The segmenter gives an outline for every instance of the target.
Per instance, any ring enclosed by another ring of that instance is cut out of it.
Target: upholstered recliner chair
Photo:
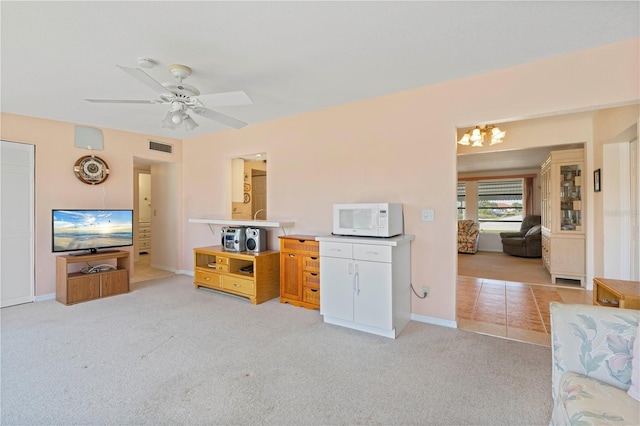
[[[479,229],[479,224],[471,220],[458,220],[458,253],[465,253],[474,254],[478,251]]]
[[[541,216],[537,215],[526,216],[523,221],[519,232],[504,232],[500,233],[504,253],[516,256],[533,258],[542,257]]]

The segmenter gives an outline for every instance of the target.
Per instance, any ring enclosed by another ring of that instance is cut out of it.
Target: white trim
[[[377,335],[384,337],[395,339],[397,337],[395,328],[389,330],[358,323],[351,321],[344,320],[337,318],[333,317],[329,317],[325,315],[324,318],[324,323],[340,326],[365,332]]]
[[[163,270],[169,272],[176,273],[176,272],[175,268],[167,267],[163,265],[160,265],[151,263],[150,266],[151,268]]]
[[[411,313],[411,320],[441,326],[452,328],[458,328],[456,321],[443,320],[443,319],[425,316]]]
[[[185,275],[194,276],[194,270],[178,270],[177,269],[176,274]]]
[[[35,302],[39,302],[51,300],[55,300],[56,298],[56,293],[51,293],[47,294],[38,296],[35,297]]]

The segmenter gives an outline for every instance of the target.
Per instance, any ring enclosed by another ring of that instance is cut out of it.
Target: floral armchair
[[[554,404],[550,425],[589,425],[596,424],[619,425],[640,425],[640,403],[637,392],[640,380],[640,368],[638,364],[640,341],[640,332],[638,326],[640,311],[587,305],[572,305],[553,302],[550,305],[552,350],[552,393]]]
[[[458,220],[458,253],[467,253],[474,254],[478,251],[479,228],[479,224],[471,220]]]

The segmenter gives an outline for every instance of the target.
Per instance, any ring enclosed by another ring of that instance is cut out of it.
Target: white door
[[[356,261],[355,266],[355,280],[356,284],[354,300],[354,322],[379,328],[390,330],[392,327],[392,279],[391,275],[392,271],[391,264],[387,263],[367,261]]]
[[[0,261],[0,307],[10,306],[34,301],[34,239],[33,235],[34,223],[34,146],[25,144],[1,141],[0,158]]]
[[[325,316],[349,321],[353,321],[354,280],[353,267],[353,261],[350,259],[326,257],[322,257],[320,264],[321,290],[320,294],[321,300],[320,304],[321,314]]]

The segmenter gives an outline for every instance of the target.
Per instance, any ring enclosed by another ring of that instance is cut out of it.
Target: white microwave
[[[338,235],[380,237],[392,237],[403,233],[403,219],[402,204],[398,203],[359,203],[355,204],[333,204],[333,234]]]

